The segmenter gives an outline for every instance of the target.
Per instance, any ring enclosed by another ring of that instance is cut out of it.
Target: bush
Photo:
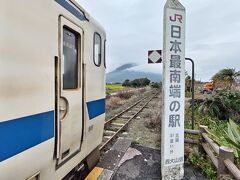
[[[200,113],[207,114],[211,116],[212,117],[216,117],[221,120],[233,119],[234,120],[239,123],[240,119],[240,92],[234,91],[219,91],[221,92],[217,92],[216,94],[209,98],[204,99],[204,101],[200,103],[199,102],[199,107],[198,109]]]
[[[142,94],[146,92],[146,89],[145,88],[141,88],[140,91],[141,95]]]
[[[221,98],[224,103],[224,105],[227,109],[229,114],[233,115],[238,116],[239,119],[240,117],[239,118],[240,114],[240,92],[238,91],[225,91],[224,93],[224,91],[220,93],[220,97],[221,96],[223,97]]]
[[[234,149],[235,155],[235,163],[239,166],[240,162],[239,158],[240,154],[240,126],[232,121],[228,121],[229,118],[234,118],[235,122],[239,122],[240,114],[240,92],[232,91],[220,91],[211,97],[203,100],[199,100],[195,101],[196,108],[195,113],[195,124],[196,130],[200,125],[204,125],[208,126],[208,132],[211,137],[215,142],[221,146],[225,146],[230,147]],[[191,152],[189,156],[189,161],[193,164],[201,168],[203,172],[207,174],[208,179],[215,179],[215,171],[212,167],[212,163],[208,161],[199,154]],[[187,128],[191,128],[191,110],[187,109],[185,113],[186,117],[185,126]]]
[[[127,91],[123,92],[125,91],[123,91],[119,93],[118,96],[120,99],[126,99],[124,100],[129,99],[135,94],[133,92]]]
[[[224,146],[232,148],[234,151],[238,166],[240,164],[239,160],[240,156],[240,126],[235,123],[231,120],[230,119],[226,126],[219,127],[218,125],[215,125],[211,127],[208,130],[208,134],[210,134],[211,138],[220,146]]]
[[[114,108],[120,103],[121,99],[122,98],[116,97],[111,97],[107,100],[106,107],[108,109],[113,109]]]
[[[154,110],[156,109],[149,111],[145,111],[147,112],[143,114],[143,118],[146,119],[144,123],[145,126],[150,129],[159,128],[160,130],[161,124],[161,113],[160,115],[159,110]],[[149,104],[150,108],[152,108],[154,108],[150,106],[152,105]]]
[[[208,115],[197,112],[196,111],[195,118],[195,126],[197,130],[199,126],[199,125],[203,125],[208,126],[208,133],[213,140],[220,146],[224,146],[232,148],[234,151],[236,163],[240,168],[240,126],[235,123],[231,120],[227,121],[221,121],[215,117],[212,117]],[[191,112],[192,111],[188,110],[186,111],[186,115],[185,128],[191,129],[191,120],[190,122],[191,116]]]
[[[207,179],[211,180],[215,180],[217,175],[217,173],[214,166],[213,166],[212,162],[208,159],[206,160],[202,154],[198,154],[198,153],[193,152],[189,154],[188,160],[195,166],[201,168],[202,172],[206,174],[207,175]]]
[[[237,82],[237,78],[240,77],[240,72],[237,71],[233,68],[226,68],[219,71],[219,72],[215,74],[212,78],[218,85],[218,86],[223,88],[224,89],[229,89],[229,90],[233,88],[234,84],[235,86]]]
[[[226,127],[227,123],[226,121],[218,121],[220,120],[215,117],[212,117],[207,114],[204,114],[202,113],[197,110],[195,110],[195,129],[198,129],[200,125],[210,126],[209,127],[213,126],[213,124],[217,124],[222,125],[220,124],[225,124]],[[188,108],[185,112],[185,128],[190,129],[191,129],[191,121],[192,117],[190,116],[192,116],[191,109]]]
[[[152,83],[151,86],[153,88],[159,89],[161,87],[160,83]]]

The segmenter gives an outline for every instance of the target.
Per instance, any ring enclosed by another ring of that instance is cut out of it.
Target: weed
[[[230,118],[236,121],[237,122],[240,118],[240,92],[236,91],[220,91],[213,95],[208,98],[204,99],[204,101],[203,102],[199,104],[198,111],[201,113],[210,115],[212,117],[216,117],[221,120],[226,120]]]
[[[139,141],[135,140],[134,140],[130,143],[133,145],[139,145],[140,144]]]
[[[145,88],[141,88],[140,91],[141,95],[142,94],[147,91],[146,90]]]
[[[106,108],[108,109],[112,109],[115,108],[119,103],[120,105],[121,99],[122,98],[116,97],[110,97],[110,100],[109,98],[106,104]]]
[[[124,99],[130,99],[134,94],[135,93],[128,91],[124,91],[126,92],[120,92],[118,95],[119,98]]]
[[[144,113],[143,118],[147,120],[144,123],[147,128],[152,129],[159,129],[160,131],[161,125],[161,115],[160,111],[161,103],[160,100],[158,103],[157,101],[157,105],[155,102],[151,102],[148,104],[149,110]],[[157,106],[158,108],[155,107]]]
[[[189,155],[188,160],[195,166],[201,169],[203,173],[205,173],[208,179],[211,180],[215,180],[217,175],[217,173],[214,166],[210,160],[208,159],[206,160],[204,156],[204,155],[194,152],[191,152]]]
[[[160,127],[161,123],[161,121],[160,112],[159,114],[149,113],[149,114],[147,113],[145,117],[146,117],[147,121],[145,121],[145,126],[150,129],[157,128],[155,127]],[[147,116],[148,114],[148,118]]]

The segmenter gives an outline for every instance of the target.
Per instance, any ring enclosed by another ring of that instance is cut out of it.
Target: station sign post
[[[167,0],[164,9],[164,28],[163,61],[163,95],[162,118],[161,155],[161,165],[162,179],[182,179],[184,175],[184,111],[185,107],[184,103],[185,99],[185,9],[183,5],[177,0]]]

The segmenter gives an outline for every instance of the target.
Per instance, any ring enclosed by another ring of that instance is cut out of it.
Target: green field
[[[121,85],[123,84],[107,84],[106,87],[108,90],[119,90],[125,88]]]

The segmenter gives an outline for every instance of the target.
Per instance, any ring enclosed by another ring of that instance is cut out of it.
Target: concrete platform
[[[92,180],[96,179],[101,180],[157,180],[161,179],[161,154],[160,150],[150,148],[137,145],[131,145],[131,141],[127,139],[120,138],[115,144],[112,149],[107,152],[101,160],[96,168],[93,172],[96,175],[91,177]],[[198,171],[189,165],[185,163],[185,175],[184,180],[205,180],[206,178]]]
[[[130,147],[126,153],[130,154],[129,159],[127,158],[126,157],[115,172],[112,179],[115,180],[134,179],[151,180],[149,179],[156,180],[154,179],[158,180],[161,179],[161,175],[160,166],[161,162],[160,161],[160,155],[161,157],[160,151],[148,148],[135,145],[134,145]]]

